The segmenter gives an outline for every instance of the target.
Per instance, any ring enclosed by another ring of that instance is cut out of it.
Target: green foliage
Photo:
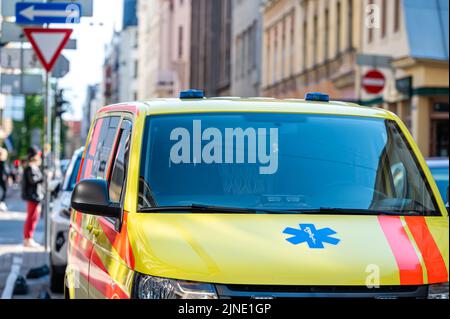
[[[16,150],[16,154],[12,154],[12,158],[17,159],[25,157],[28,149],[31,145],[32,135],[35,129],[41,129],[41,135],[40,137],[41,145],[39,145],[42,149],[44,118],[44,105],[42,96],[35,95],[31,95],[26,97],[26,102],[24,116],[24,121],[14,121],[14,126],[12,134],[13,141]]]

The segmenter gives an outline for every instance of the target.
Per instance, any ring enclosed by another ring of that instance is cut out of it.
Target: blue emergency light
[[[329,95],[323,93],[317,92],[313,92],[315,93],[307,93],[305,97],[305,100],[308,101],[325,102],[329,102],[330,100],[330,99]]]
[[[181,91],[180,94],[180,99],[201,99],[205,97],[204,91],[200,90],[191,89],[189,90]]]

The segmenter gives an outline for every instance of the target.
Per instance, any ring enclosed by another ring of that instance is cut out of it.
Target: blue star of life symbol
[[[300,229],[288,227],[282,233],[292,236],[286,239],[290,244],[297,245],[306,242],[310,248],[315,249],[321,249],[325,248],[323,243],[327,243],[333,245],[337,245],[341,240],[330,236],[337,234],[334,230],[328,228],[316,229],[315,224],[299,224]]]

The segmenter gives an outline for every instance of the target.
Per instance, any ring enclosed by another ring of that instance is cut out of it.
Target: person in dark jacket
[[[28,152],[27,161],[27,165],[24,171],[24,175],[22,181],[22,197],[27,203],[27,215],[24,227],[24,247],[39,247],[40,245],[34,241],[33,237],[35,229],[39,220],[41,209],[40,203],[43,199],[42,184],[44,180],[40,167],[42,163],[41,153],[37,147],[31,147]]]
[[[10,175],[9,169],[7,161],[8,157],[8,152],[4,149],[0,147],[0,211],[7,211],[7,207],[5,203],[5,200],[8,187],[8,179]]]

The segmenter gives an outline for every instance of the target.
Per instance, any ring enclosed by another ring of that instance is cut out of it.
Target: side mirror
[[[77,211],[86,214],[105,217],[120,218],[121,214],[121,208],[119,204],[111,203],[109,196],[108,184],[105,180],[93,179],[88,179],[82,181],[77,184],[72,194],[71,203],[71,207]]]

